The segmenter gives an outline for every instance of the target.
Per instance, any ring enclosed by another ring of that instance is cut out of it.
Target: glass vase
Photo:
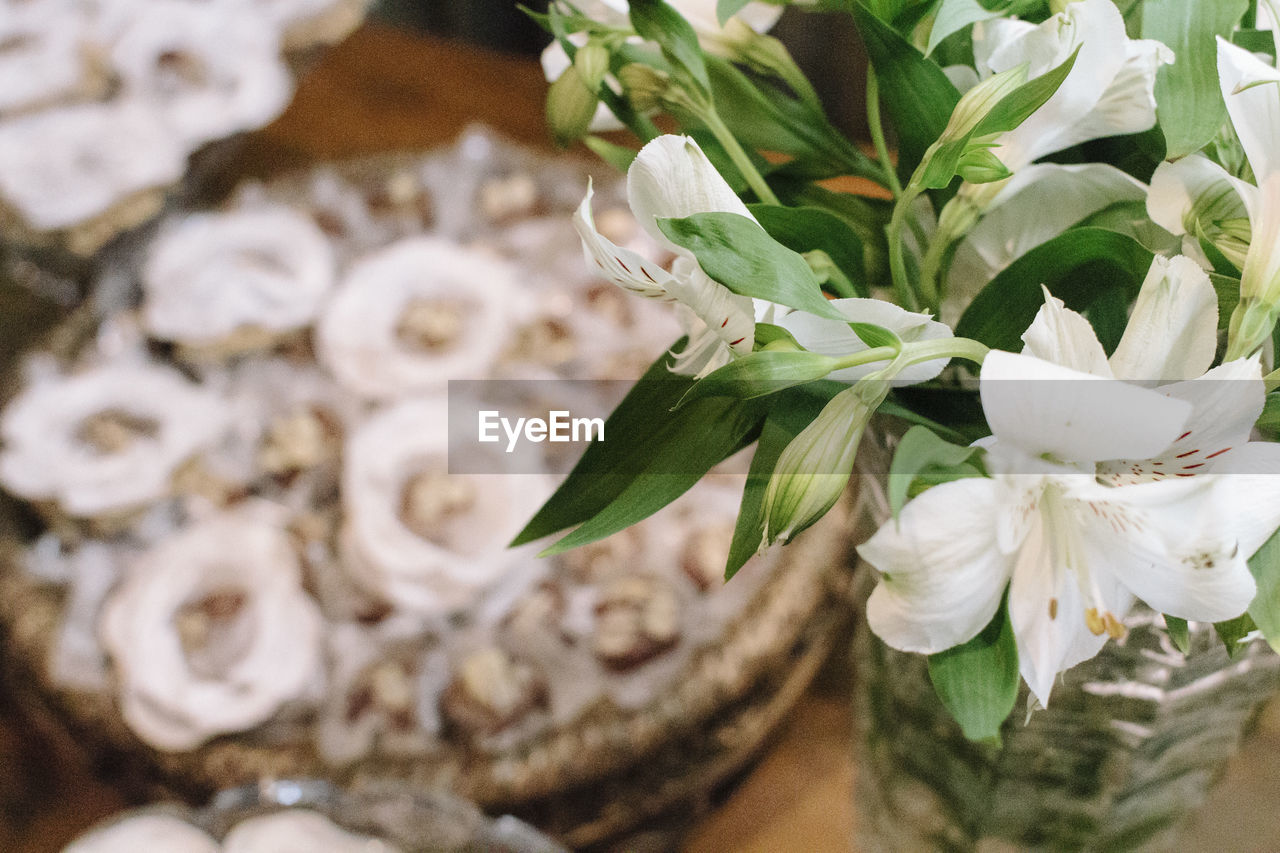
[[[1107,644],[1098,656],[1066,672],[1055,687],[1049,708],[1026,717],[1026,688],[1003,728],[1001,746],[968,742],[932,690],[925,657],[892,650],[871,633],[860,617],[854,637],[855,788],[856,848],[861,851],[940,850],[950,851],[1059,850],[1174,850],[1182,828],[1195,813],[1263,705],[1280,687],[1280,659],[1260,639],[1243,645],[1232,659],[1209,624],[1190,624],[1191,653],[1183,655],[1171,641],[1161,616],[1140,606],[1125,621],[1127,636]],[[867,537],[889,514],[884,490],[894,435],[883,429],[867,435],[860,453],[857,507],[860,537]],[[857,567],[857,601],[861,610],[875,582],[874,571],[864,564]]]

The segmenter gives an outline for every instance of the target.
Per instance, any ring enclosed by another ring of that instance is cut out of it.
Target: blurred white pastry
[[[195,145],[268,123],[284,109],[292,94],[292,81],[280,55],[275,31],[253,15],[234,13],[234,6],[186,2],[182,0],[149,0],[144,13],[136,14],[111,48],[111,63],[120,76],[125,94],[144,99],[182,141]]]
[[[86,103],[25,115],[0,123],[0,195],[30,226],[38,230],[56,230],[76,225],[104,213],[131,195],[176,181],[185,172],[187,151],[147,106],[133,99],[106,103]],[[150,207],[158,209],[158,197]]]
[[[146,329],[157,338],[198,345],[210,345],[247,328],[279,334],[306,326],[316,317],[335,279],[334,260],[331,244],[311,219],[284,206],[190,215],[162,232],[150,248],[141,273],[145,296],[143,313]]]
[[[317,605],[302,588],[299,561],[285,529],[287,520],[279,507],[258,501],[193,525],[141,555],[105,606],[100,628],[103,642],[117,669],[120,706],[127,722],[143,740],[164,751],[190,750],[216,735],[250,729],[270,719],[284,703],[306,695],[321,678],[322,619]]]
[[[219,853],[220,845],[204,831],[175,816],[163,814],[142,814],[125,818],[93,831],[74,841],[64,849],[63,853],[150,853],[162,851],[169,853]]]
[[[320,319],[316,333],[320,359],[347,389],[367,397],[384,399],[424,392],[443,393],[448,379],[483,378],[511,336],[515,324],[526,315],[526,296],[521,290],[519,268],[505,261],[437,238],[421,237],[404,240],[369,255],[354,264]]]
[[[227,416],[219,399],[170,368],[146,364],[121,363],[102,365],[77,374],[47,377],[22,390],[0,415],[0,434],[5,444],[0,456],[0,483],[13,494],[35,501],[55,501],[62,511],[77,517],[90,517],[139,507],[169,495],[173,473],[185,462],[217,441],[227,426]]]
[[[338,826],[321,814],[305,809],[297,808],[251,818],[238,823],[225,837],[222,853],[396,853],[397,848],[388,843],[369,836],[354,834]]]
[[[549,493],[546,477],[536,474],[510,475],[449,473],[447,404],[444,397],[403,402],[374,416],[351,435],[346,446],[342,496],[346,513],[342,544],[347,567],[356,581],[403,611],[424,616],[443,615],[471,604],[482,591],[499,581],[517,561],[531,559],[527,551],[510,550],[506,546]]]

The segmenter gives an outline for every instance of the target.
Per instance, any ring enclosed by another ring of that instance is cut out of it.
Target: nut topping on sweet
[[[665,582],[655,577],[633,575],[617,579],[604,590],[596,609],[596,626],[593,651],[605,666],[616,671],[624,671],[639,666],[674,646],[679,641],[681,606],[675,591]]]
[[[431,470],[413,476],[405,483],[401,497],[400,520],[414,533],[425,540],[436,541],[445,539],[445,527],[452,518],[465,513],[474,507],[477,495],[475,485],[466,479],[450,475],[443,471]]]
[[[416,298],[409,301],[405,306],[395,330],[396,338],[408,348],[426,352],[432,352],[447,348],[454,344],[463,333],[467,306],[458,300]]]
[[[117,454],[126,450],[138,440],[156,437],[160,426],[159,422],[151,418],[135,415],[120,409],[109,409],[84,419],[76,433],[76,438],[82,443],[101,455]]]
[[[681,568],[702,592],[723,584],[725,562],[733,537],[733,527],[729,525],[720,525],[699,530],[688,536],[681,554]]]
[[[463,730],[476,734],[492,734],[518,721],[533,709],[544,706],[546,697],[546,683],[531,665],[515,659],[501,649],[490,647],[471,653],[458,664],[453,679],[442,696],[441,709],[449,721]]]
[[[246,646],[251,639],[252,625],[241,619],[249,599],[244,589],[224,588],[211,591],[200,598],[187,603],[176,612],[173,618],[178,637],[192,673],[213,678],[222,677],[233,663],[242,657]]]
[[[266,472],[277,475],[291,473],[308,469],[335,457],[338,451],[339,428],[334,419],[325,412],[313,407],[308,407],[276,418],[269,426],[259,453],[259,463]]]

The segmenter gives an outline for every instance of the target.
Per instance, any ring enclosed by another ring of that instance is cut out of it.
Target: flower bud
[[[577,50],[573,63],[575,69],[586,86],[593,91],[598,91],[609,68],[610,55],[608,50],[600,44],[590,42]]]
[[[633,107],[639,112],[646,113],[659,109],[671,86],[669,75],[643,64],[635,63],[622,67],[618,73],[618,78]]]
[[[971,146],[963,155],[958,165],[957,172],[962,179],[971,184],[981,184],[1001,181],[1013,175],[990,149],[984,146]]]
[[[763,522],[762,549],[777,542],[785,543],[824,516],[839,499],[847,485],[862,434],[871,416],[887,394],[888,384],[880,379],[866,379],[833,397],[816,418],[790,442],[779,457],[765,491],[762,510]]]
[[[1257,227],[1252,234],[1242,273],[1240,302],[1233,315],[1229,331],[1228,358],[1247,356],[1261,348],[1270,338],[1280,313],[1280,173],[1266,178],[1260,187],[1259,213],[1255,218]]]
[[[940,143],[967,138],[996,106],[1009,95],[1027,82],[1029,69],[1026,63],[994,75],[970,89],[961,97],[940,139]]]
[[[549,87],[546,104],[546,119],[556,143],[561,146],[566,146],[585,135],[588,131],[598,103],[597,90],[587,85],[575,64],[567,68]]]

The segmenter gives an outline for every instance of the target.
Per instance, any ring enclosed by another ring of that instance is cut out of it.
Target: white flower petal
[[[1009,613],[1018,648],[1020,669],[1023,678],[1041,706],[1047,707],[1057,673],[1097,654],[1105,643],[1107,635],[1095,636],[1089,631],[1085,621],[1086,604],[1074,571],[1054,563],[1042,515],[1038,512],[1032,514],[1026,540],[1017,555],[1010,588]],[[1121,615],[1128,610],[1130,599],[1123,591],[1113,588],[1104,592],[1104,598],[1112,611]]]
[[[717,0],[671,0],[670,5],[686,19],[703,40],[718,35],[722,32],[718,19],[716,9],[718,4]],[[756,32],[763,33],[772,28],[785,9],[781,6],[766,3],[754,2],[748,4],[734,15]]]
[[[1217,483],[1217,501],[1244,558],[1248,559],[1270,538],[1280,524],[1280,444],[1269,442],[1250,442],[1223,456],[1212,472]]]
[[[1218,221],[1247,218],[1252,196],[1257,196],[1254,187],[1231,177],[1222,167],[1198,153],[1173,162],[1161,162],[1153,176],[1147,202],[1148,213],[1153,221],[1172,234],[1181,235],[1191,232],[1197,218],[1207,221]]]
[[[1217,296],[1207,274],[1191,260],[1183,257],[1166,259],[1157,255],[1143,284],[1122,338],[1110,362],[1115,377],[1126,380],[1189,380],[1200,376],[1212,365],[1217,345],[1218,309]]]
[[[988,624],[997,610],[1009,575],[1010,561],[997,546],[993,522],[999,509],[996,481],[973,477],[935,486],[907,504],[896,522],[891,520],[857,550],[861,557],[884,574],[868,602],[867,617],[870,628],[890,646],[906,651],[933,654],[969,640]]]
[[[1172,478],[1187,478],[1214,471],[1217,465],[1224,463],[1233,450],[1246,444],[1253,426],[1262,411],[1265,393],[1258,362],[1256,358],[1237,360],[1218,367],[1198,378],[1168,385],[1158,389],[1160,393],[1192,404],[1192,412],[1178,438],[1162,452],[1147,458],[1111,460],[1098,465],[1097,474],[1099,479],[1114,485],[1123,485]]]
[[[1261,181],[1280,170],[1280,152],[1276,146],[1280,137],[1280,84],[1251,85],[1260,81],[1280,81],[1280,71],[1268,65],[1248,51],[1218,38],[1218,62],[1220,82],[1231,120],[1255,175]]]
[[[687,251],[674,245],[657,227],[656,220],[660,218],[682,218],[704,212],[726,212],[738,214],[754,220],[745,205],[711,163],[694,140],[687,136],[663,135],[646,144],[638,154],[628,172],[628,198],[632,211],[643,228],[658,242],[684,255]]]
[[[1045,302],[1022,337],[1024,344],[1023,354],[1078,371],[1110,379],[1112,374],[1105,352],[1092,327],[1082,315],[1065,307],[1065,302],[1052,296],[1044,287]]]
[[[1251,210],[1252,230],[1250,247],[1245,260],[1242,275],[1241,293],[1243,297],[1259,299],[1269,304],[1273,304],[1280,299],[1280,171],[1266,175],[1261,181],[1256,206]]]
[[[1256,592],[1256,586],[1226,513],[1228,507],[1218,499],[1215,478],[1192,478],[1112,488],[1095,484],[1079,487],[1072,496],[1083,503],[1079,515],[1086,532],[1083,538],[1090,570],[1097,575],[1108,573],[1151,607],[1169,615],[1199,621],[1224,621],[1244,613]]]
[[[998,73],[1028,61],[1031,76],[1035,77],[1061,64],[1079,47],[1080,52],[1070,74],[1052,97],[1019,127],[1001,137],[1001,148],[995,153],[1014,172],[1043,156],[1090,138],[1079,136],[1075,128],[1086,120],[1127,63],[1127,40],[1123,19],[1111,0],[1080,0],[1067,5],[1066,11],[1053,16],[1017,40],[994,51],[989,58],[990,68]]]
[[[1056,141],[1059,150],[1090,140],[1145,131],[1156,124],[1156,105],[1154,89],[1157,72],[1162,65],[1171,63],[1174,58],[1172,52],[1160,42],[1151,40],[1131,40],[1126,43],[1126,60],[1092,109],[1079,121],[1068,125]]]
[[[667,285],[671,295],[693,312],[719,340],[735,353],[744,354],[750,353],[754,345],[755,318],[753,302],[750,298],[736,294],[706,275],[691,259],[679,258],[675,268],[676,274]]]
[[[985,413],[994,435],[1034,456],[1045,454],[1067,462],[1087,462],[1119,458],[1148,458],[1165,450],[1182,432],[1191,412],[1191,405],[1144,388],[1075,371],[1029,356],[993,351],[986,358],[981,373],[980,392]]]
[[[643,297],[668,301],[674,298],[667,291],[674,277],[658,265],[650,262],[634,251],[618,246],[599,233],[595,226],[591,208],[593,189],[589,184],[586,195],[573,216],[573,223],[582,241],[584,256],[589,266],[596,266],[601,275],[620,287]]]

